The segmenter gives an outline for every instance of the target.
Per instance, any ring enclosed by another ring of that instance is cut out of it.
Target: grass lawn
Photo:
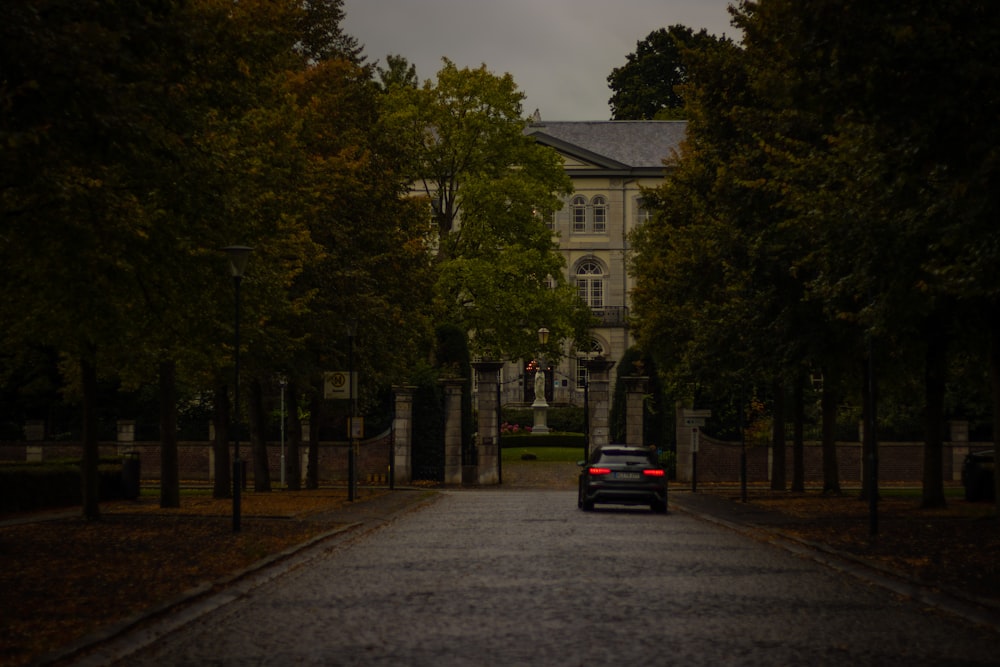
[[[546,462],[577,462],[584,458],[583,448],[577,447],[519,447],[505,447],[502,451],[502,461],[505,463],[521,461],[524,454],[531,454],[535,456],[537,461]]]

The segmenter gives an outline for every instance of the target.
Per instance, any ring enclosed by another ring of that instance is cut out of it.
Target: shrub
[[[0,466],[0,513],[22,512],[48,508],[78,506],[82,504],[82,486],[80,460],[57,460],[38,463],[11,463]],[[98,467],[99,485],[99,500],[121,499],[124,492],[121,473],[122,467],[120,458],[100,459]]]

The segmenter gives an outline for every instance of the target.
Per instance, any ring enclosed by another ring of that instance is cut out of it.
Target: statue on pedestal
[[[545,374],[543,369],[540,367],[535,371],[534,382],[534,393],[535,397],[534,404],[542,403],[547,404],[545,393]]]

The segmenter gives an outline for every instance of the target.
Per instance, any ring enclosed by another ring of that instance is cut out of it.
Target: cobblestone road
[[[599,507],[593,514],[577,511],[573,491],[448,490],[426,508],[403,516],[385,528],[344,544],[202,617],[124,662],[130,665],[572,665],[595,664],[760,665],[987,665],[1000,661],[1000,637],[994,631],[972,626],[842,575],[810,561],[684,514],[656,515],[640,509]]]

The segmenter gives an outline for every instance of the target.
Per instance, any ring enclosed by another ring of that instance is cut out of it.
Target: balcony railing
[[[627,326],[627,307],[621,306],[606,306],[601,308],[593,308],[592,313],[598,320],[601,326]]]

